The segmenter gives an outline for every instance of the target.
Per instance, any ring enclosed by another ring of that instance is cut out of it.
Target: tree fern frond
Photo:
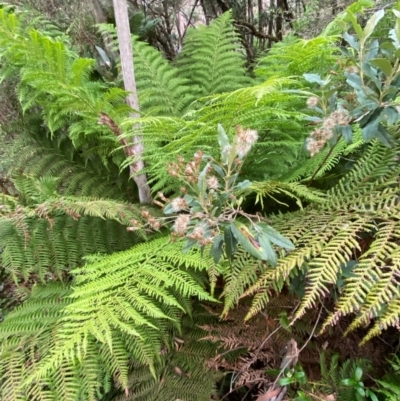
[[[400,170],[397,162],[399,147],[388,149],[374,141],[369,145],[364,154],[349,172],[328,192],[324,201],[314,204],[298,212],[282,214],[271,217],[271,224],[281,233],[292,240],[296,248],[288,253],[282,253],[277,268],[266,266],[263,272],[256,268],[251,269],[246,263],[242,262],[232,266],[232,272],[225,278],[229,284],[229,294],[225,294],[229,307],[241,296],[253,295],[254,299],[248,317],[253,316],[267,305],[272,291],[280,291],[287,282],[301,271],[306,274],[305,294],[299,307],[294,314],[294,320],[299,319],[306,312],[332,291],[337,291],[338,276],[343,278],[344,285],[339,291],[339,297],[334,311],[325,322],[323,327],[336,322],[341,316],[355,314],[355,318],[347,330],[351,331],[376,319],[376,324],[364,340],[378,334],[384,328],[398,323],[399,312],[398,307],[399,292],[398,287],[399,262],[398,227],[399,206],[398,201],[398,175]],[[357,262],[349,276],[342,277],[345,265],[356,258]],[[364,238],[369,242],[367,250],[361,245]],[[240,271],[251,270],[242,276]]]
[[[252,182],[247,192],[256,194],[256,203],[260,202],[263,207],[263,198],[268,197],[276,200],[274,196],[281,195],[285,195],[296,200],[296,203],[301,206],[301,200],[311,201],[317,203],[319,203],[323,201],[324,192],[313,189],[299,183],[287,183],[279,181],[266,181],[262,182]]]
[[[180,74],[189,81],[193,89],[198,85],[198,90],[197,97],[208,96],[208,95],[231,91],[240,88],[250,81],[246,76],[244,50],[241,55],[238,49],[241,49],[239,36],[234,27],[231,12],[227,12],[211,23],[210,27],[200,27],[196,29],[190,28],[185,36],[183,50],[179,55],[176,62]]]
[[[218,124],[222,124],[229,135],[233,135],[236,124],[258,130],[259,139],[250,156],[251,168],[244,166],[243,174],[249,178],[264,179],[278,178],[288,171],[300,159],[301,149],[306,133],[302,127],[303,115],[293,110],[294,95],[282,92],[281,86],[288,81],[284,79],[271,80],[255,87],[239,89],[234,92],[204,98],[205,105],[197,110],[193,110],[180,117],[147,117],[139,119],[140,131],[144,135],[145,150],[144,157],[148,166],[147,171],[154,182],[153,191],[172,189],[172,181],[166,171],[166,164],[180,155],[184,157],[190,157],[200,149],[206,154],[210,154],[218,159],[219,155],[216,131]],[[128,139],[136,132],[127,130],[139,121],[128,119],[122,124],[126,131],[121,137]],[[271,168],[265,170],[265,164],[267,160]],[[126,165],[133,161],[127,160]],[[283,130],[286,134],[282,135]]]
[[[255,69],[255,74],[263,78],[277,76],[301,76],[305,73],[313,72],[322,74],[336,62],[338,58],[336,43],[339,37],[337,36],[320,36],[307,40],[297,38],[290,35],[283,40],[273,45],[267,56],[260,59]],[[298,58],[301,53],[301,59]],[[285,68],[281,68],[284,64]]]
[[[145,235],[140,229],[134,234],[127,232],[126,228],[132,219],[142,221],[140,209],[133,205],[121,203],[109,200],[96,200],[89,198],[70,198],[48,198],[44,202],[24,207],[15,202],[3,202],[3,209],[0,213],[0,242],[2,250],[0,257],[1,265],[17,282],[20,277],[26,280],[32,274],[36,274],[39,280],[44,281],[53,275],[62,278],[66,271],[77,266],[85,255],[96,252],[107,253],[114,251],[126,249]],[[36,197],[36,202],[41,200]],[[103,234],[108,231],[108,235]]]
[[[99,390],[100,379],[109,373],[123,388],[128,388],[128,361],[132,357],[139,363],[152,367],[154,375],[156,371],[155,361],[160,360],[160,351],[167,332],[172,329],[179,330],[179,317],[187,308],[174,295],[176,290],[184,300],[194,296],[206,300],[213,300],[198,284],[183,266],[195,258],[193,253],[187,261],[181,251],[181,243],[169,243],[167,238],[163,237],[134,247],[130,250],[105,257],[95,257],[92,262],[74,271],[76,279],[73,291],[55,284],[34,291],[31,298],[8,315],[0,328],[0,337],[3,342],[4,356],[17,346],[19,351],[9,358],[18,358],[32,347],[38,347],[39,355],[34,356],[33,366],[25,372],[20,365],[19,372],[21,380],[17,387],[41,397],[46,389],[43,383],[51,383],[51,390],[58,394],[65,394],[68,400],[76,396],[76,380],[87,368],[86,384],[83,388],[87,395]],[[205,270],[209,262],[205,262],[198,251],[197,264]],[[6,386],[13,386],[17,384],[7,382]]]

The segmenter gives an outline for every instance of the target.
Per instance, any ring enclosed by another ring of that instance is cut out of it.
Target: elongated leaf
[[[377,135],[379,121],[376,119],[371,123],[366,125],[362,130],[363,138],[365,141],[369,141],[375,137],[376,137],[376,133]]]
[[[293,243],[287,238],[282,235],[277,231],[273,228],[265,223],[259,223],[258,225],[270,241],[276,245],[286,249],[291,250],[295,249],[295,247]]]
[[[391,75],[393,69],[391,64],[389,60],[385,58],[375,58],[377,59],[373,59],[369,62],[374,66],[380,68],[382,71],[387,77]]]
[[[355,89],[357,90],[361,89],[362,85],[362,82],[360,77],[356,74],[349,74],[347,77],[346,82]]]
[[[264,257],[263,250],[260,244],[255,237],[246,226],[238,222],[232,222],[230,226],[232,232],[238,242],[243,248],[247,252],[253,256],[258,259],[265,259]]]
[[[352,130],[350,125],[345,125],[347,126],[337,126],[337,128],[336,128],[341,134],[345,140],[346,142],[350,143],[352,140]]]
[[[347,15],[351,22],[355,30],[360,41],[363,40],[364,36],[364,33],[360,25],[358,24],[356,16],[349,10],[347,10]]]
[[[227,154],[226,150],[229,146],[229,139],[222,125],[218,123],[218,142],[220,147],[221,155],[221,160],[225,163],[226,163],[229,155]]]
[[[218,175],[219,175],[223,178],[225,177],[225,173],[223,169],[218,165],[214,163],[213,162],[212,166],[214,170],[215,171],[216,171]]]
[[[385,108],[382,114],[386,117],[388,124],[391,125],[396,124],[399,119],[399,114],[396,108],[392,106]]]
[[[351,47],[358,51],[360,50],[360,47],[358,42],[355,38],[355,37],[351,35],[346,32],[343,34],[343,38],[348,42]]]
[[[378,125],[378,129],[376,133],[376,137],[387,147],[392,147],[394,143],[394,139],[393,138],[389,132],[383,125],[379,123]]]
[[[197,240],[192,239],[188,238],[186,241],[184,246],[182,250],[182,253],[186,253],[192,248],[197,245]]]
[[[276,253],[273,248],[270,241],[267,236],[263,233],[262,235],[258,237],[260,244],[262,248],[262,252],[264,256],[263,259],[268,261],[269,264],[274,267],[276,266],[278,262]]]
[[[210,166],[210,163],[207,163],[206,165],[200,174],[199,173],[198,184],[199,194],[204,196],[205,192],[206,192],[207,186],[206,178],[207,172]]]
[[[210,250],[210,256],[212,256],[215,263],[218,263],[221,258],[223,250],[224,239],[222,235],[218,235],[214,240],[212,246]]]
[[[375,28],[379,21],[383,18],[385,11],[382,9],[373,14],[372,16],[368,21],[364,29],[363,35],[364,34],[363,38],[364,42],[373,32]]]
[[[243,180],[245,181],[242,181],[235,186],[235,189],[242,190],[244,190],[250,187],[252,183],[248,180]]]
[[[110,68],[111,66],[111,61],[107,54],[106,53],[101,47],[97,46],[95,46],[95,47],[99,54],[102,60],[105,65]]]
[[[307,81],[311,83],[317,83],[322,86],[326,85],[329,81],[325,80],[322,79],[319,74],[304,73],[303,75],[306,80]]]
[[[232,232],[230,226],[225,229],[224,235],[225,249],[227,257],[230,261],[232,260],[233,256],[237,249],[237,241],[235,237]]]

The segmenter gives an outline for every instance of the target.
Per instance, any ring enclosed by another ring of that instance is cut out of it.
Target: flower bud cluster
[[[153,217],[147,210],[142,211],[142,218],[146,221],[146,225],[153,229],[158,229],[165,224],[171,224],[171,234],[172,240],[185,237],[189,246],[205,246],[211,244],[221,231],[220,227],[229,222],[237,215],[241,213],[240,204],[238,204],[234,192],[236,180],[243,164],[243,160],[259,137],[257,131],[237,126],[235,136],[231,146],[228,142],[228,138],[226,134],[225,146],[222,150],[222,162],[215,161],[211,156],[205,157],[202,151],[197,151],[191,161],[187,162],[182,156],[178,156],[176,161],[167,165],[168,174],[175,179],[181,181],[183,185],[180,190],[180,196],[169,199],[161,191],[153,202],[162,208],[166,216],[158,218]],[[132,224],[129,230],[134,230],[137,222]]]
[[[178,156],[178,161],[167,165],[167,172],[171,177],[180,178],[184,177],[186,181],[192,183],[197,182],[200,167],[202,160],[203,155],[202,151],[198,151],[194,156],[193,160],[185,164],[184,160],[182,156]]]
[[[312,157],[323,149],[326,143],[332,138],[334,134],[334,130],[336,126],[344,126],[349,124],[350,120],[350,116],[348,111],[344,109],[338,109],[329,115],[323,122],[322,126],[316,129],[310,133],[309,137],[306,142],[306,147]]]
[[[234,141],[235,149],[240,159],[246,156],[252,147],[258,139],[258,134],[256,130],[246,129],[245,131],[242,126],[236,126],[236,135]]]

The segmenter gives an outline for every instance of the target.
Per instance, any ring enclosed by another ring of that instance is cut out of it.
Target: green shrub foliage
[[[86,401],[127,399],[141,401],[218,400],[217,380],[222,380],[221,372],[210,370],[206,362],[227,352],[218,341],[205,341],[210,325],[220,325],[215,305],[220,302],[225,316],[246,297],[249,318],[263,312],[276,293],[294,292],[301,300],[289,318],[293,321],[303,318],[309,309],[334,300],[321,330],[349,315],[347,332],[369,326],[364,342],[391,326],[399,327],[399,284],[400,261],[398,108],[400,29],[400,13],[394,10],[394,26],[388,38],[377,39],[373,32],[384,12],[373,14],[363,29],[351,10],[337,18],[334,35],[325,34],[309,41],[289,37],[260,58],[254,79],[246,72],[242,45],[228,11],[208,26],[190,30],[178,58],[172,62],[134,36],[132,40],[142,118],[132,119],[119,81],[93,80],[95,60],[77,56],[66,36],[41,20],[39,30],[20,13],[4,5],[0,10],[0,79],[17,82],[16,90],[21,106],[21,129],[8,152],[15,161],[10,171],[16,194],[0,193],[0,266],[5,296],[4,322],[0,323],[0,398],[6,400]],[[125,168],[133,162],[121,149],[136,134],[143,135],[145,165],[158,208],[151,204],[145,209],[135,203],[136,189]],[[200,243],[192,230],[186,237],[186,246],[164,226],[177,220],[176,200],[189,202],[181,215],[206,228],[209,241]],[[246,151],[246,159],[230,149],[238,144],[237,132],[247,132],[258,138]],[[187,161],[198,159],[196,182],[191,185]],[[349,45],[338,47],[338,25],[352,28],[340,38]],[[171,172],[171,163],[180,163],[180,182]],[[117,47],[114,28],[105,24],[99,28],[112,36]],[[382,394],[389,394],[396,386],[382,382]],[[208,184],[211,174],[220,174],[218,183]],[[347,374],[356,372],[349,364]]]

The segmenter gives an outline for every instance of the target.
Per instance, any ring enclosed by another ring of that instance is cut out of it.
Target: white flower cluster
[[[246,156],[254,144],[258,139],[258,134],[256,130],[249,129],[245,130],[241,126],[237,126],[236,128],[235,145],[235,149],[240,159]]]
[[[350,116],[347,110],[343,109],[338,109],[340,110],[335,110],[332,114],[325,119],[321,127],[316,129],[312,132],[306,142],[306,147],[312,157],[316,154],[322,150],[328,140],[329,141],[333,136],[335,127],[348,125],[350,121]]]

